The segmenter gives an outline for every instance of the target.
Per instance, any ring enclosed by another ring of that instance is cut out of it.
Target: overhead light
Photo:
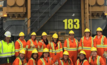
[[[104,14],[107,16],[107,13]]]
[[[1,5],[0,5],[1,8],[3,6]]]
[[[7,17],[7,14],[5,14],[2,16]]]

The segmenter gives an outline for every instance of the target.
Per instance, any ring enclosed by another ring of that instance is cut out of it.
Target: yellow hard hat
[[[25,36],[24,32],[20,32],[19,35],[20,36]]]
[[[42,35],[43,36],[47,35],[47,33],[45,32],[43,32]]]
[[[80,53],[81,54],[82,54],[86,55],[85,51],[81,50]]]
[[[54,38],[58,38],[58,37],[57,33],[54,33],[52,37]]]
[[[75,31],[71,30],[70,29],[69,34],[74,34],[74,32]]]
[[[69,55],[68,51],[64,51],[63,54],[64,55]]]
[[[103,31],[101,27],[98,27],[96,31]]]
[[[39,52],[35,49],[31,52],[33,53],[37,53]]]
[[[34,32],[32,32],[31,35],[36,35],[36,33]]]
[[[25,54],[25,50],[23,49],[22,49],[18,52],[24,54]]]
[[[91,51],[97,51],[97,50],[94,46],[93,48],[92,46]]]
[[[90,32],[90,29],[86,28],[84,32]]]
[[[49,52],[49,50],[50,49],[47,48],[43,49],[43,52]]]

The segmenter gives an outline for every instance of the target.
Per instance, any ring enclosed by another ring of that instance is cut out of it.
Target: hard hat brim
[[[84,33],[91,33],[88,31],[86,32]]]
[[[22,54],[26,54],[24,53],[19,53]]]
[[[62,54],[65,55],[70,56],[67,54]]]
[[[22,36],[22,35],[18,37],[24,37],[26,35]]]
[[[30,35],[33,36],[37,36],[35,35]]]
[[[85,55],[87,54],[79,53],[79,56],[81,54]]]
[[[41,35],[44,36],[48,36],[46,35]]]

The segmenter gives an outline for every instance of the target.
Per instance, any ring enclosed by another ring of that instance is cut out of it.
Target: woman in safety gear
[[[43,49],[46,48],[50,49],[51,46],[50,43],[47,38],[47,34],[48,33],[44,32],[43,31],[41,39],[38,44],[38,48],[39,54],[38,52],[39,58],[40,58],[43,52]]]
[[[91,54],[91,50],[90,52],[91,48],[92,46],[93,48],[93,37],[91,35],[90,29],[86,28],[84,32],[85,32],[85,36],[82,37],[79,44],[79,51],[82,50],[84,50],[86,53],[86,57],[88,60]]]
[[[74,31],[72,30],[70,31],[69,32],[69,38],[65,40],[64,45],[64,51],[68,51],[70,55],[69,54],[69,58],[71,58],[74,64],[76,62],[78,53],[78,40],[74,38]]]
[[[58,65],[73,65],[72,59],[69,58],[69,53],[66,51],[64,51],[63,56],[64,57],[60,60]]]
[[[24,38],[25,34],[22,32],[19,33],[19,38],[15,43],[15,52],[16,58],[19,54],[20,49],[23,49],[21,48],[25,49],[26,52],[26,50],[27,44]],[[25,59],[27,55],[25,53]]]
[[[13,62],[15,58],[15,50],[14,43],[15,42],[11,41],[11,32],[7,31],[6,31],[4,35],[5,37],[5,39],[0,41],[0,65],[11,65]]]
[[[38,65],[52,65],[52,60],[49,56],[49,50],[50,49],[46,48],[44,50],[43,48],[43,53],[41,57],[38,61]]]
[[[38,52],[35,48],[32,52],[31,58],[29,60],[27,64],[28,65],[37,65],[38,59]]]
[[[75,65],[89,65],[89,63],[86,58],[86,54],[85,51],[81,50],[79,56],[79,57],[76,62]]]
[[[106,65],[102,57],[98,55],[97,54],[97,49],[94,47],[92,47],[91,50],[91,56],[89,57],[89,61],[90,65]]]
[[[107,41],[105,36],[103,35],[102,34],[103,31],[99,26],[96,31],[97,33],[97,34],[94,38],[94,47],[98,48],[97,49],[97,54],[103,58],[106,64],[106,58],[103,56],[105,51],[106,53],[107,51]]]
[[[27,63],[25,58],[24,60],[25,53],[26,53],[24,49],[21,49],[19,53],[20,53],[18,57],[14,60],[13,65],[26,65]]]
[[[37,33],[33,32],[31,34],[31,40],[30,38],[27,42],[28,49],[27,54],[27,59],[30,59],[32,54],[32,50],[35,48],[38,49],[38,41],[36,39],[36,34]]]
[[[50,55],[52,58],[54,64],[58,64],[58,61],[61,57],[62,59],[63,54],[62,45],[60,41],[58,40],[58,36],[55,32],[52,37],[53,39],[53,41],[51,42]]]

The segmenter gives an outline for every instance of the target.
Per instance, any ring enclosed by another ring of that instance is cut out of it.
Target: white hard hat
[[[4,35],[7,37],[11,37],[11,32],[10,31],[6,31]]]

